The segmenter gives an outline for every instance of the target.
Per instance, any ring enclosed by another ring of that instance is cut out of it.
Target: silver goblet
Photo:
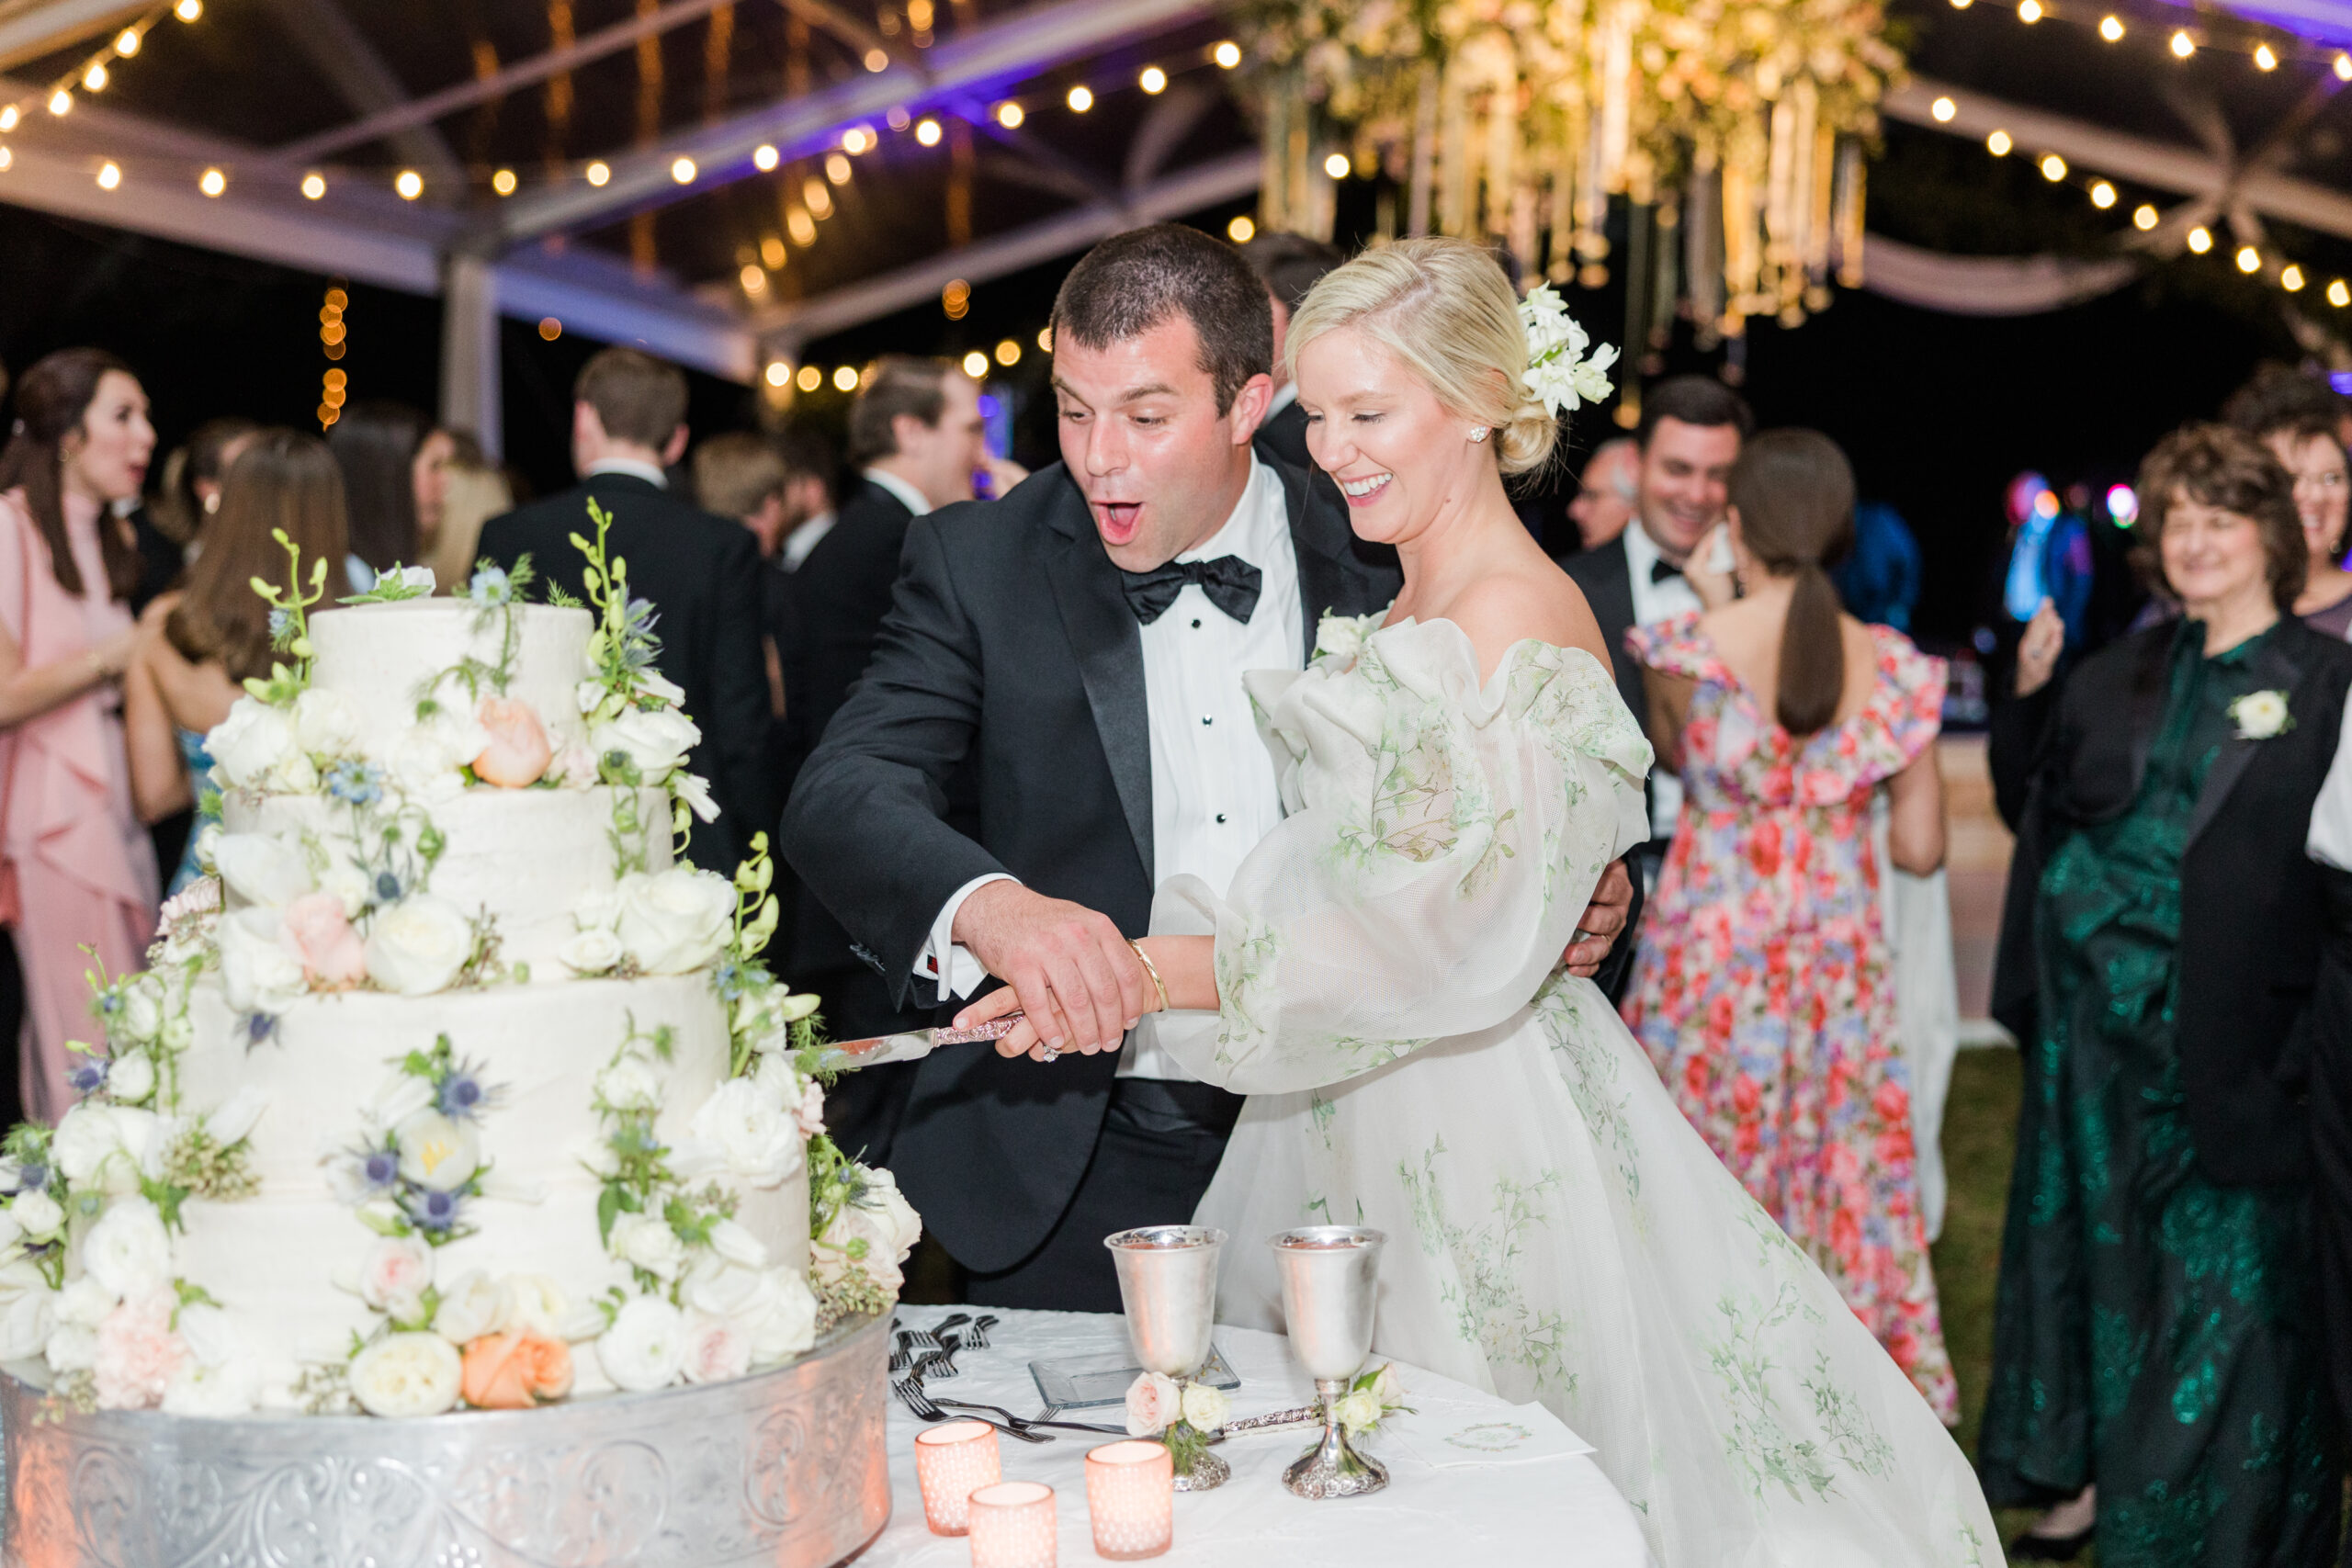
[[[1142,1369],[1180,1380],[1197,1374],[1210,1358],[1215,1322],[1217,1268],[1227,1233],[1210,1226],[1157,1225],[1124,1231],[1106,1237],[1104,1245],[1113,1251],[1131,1344]],[[1179,1492],[1208,1491],[1229,1478],[1230,1468],[1221,1457],[1203,1451],[1174,1478]]]
[[[1377,1258],[1386,1237],[1381,1231],[1354,1226],[1312,1226],[1283,1232],[1270,1238],[1281,1277],[1286,1325],[1292,1349],[1314,1382],[1323,1404],[1325,1427],[1321,1439],[1284,1471],[1283,1483],[1296,1495],[1315,1499],[1357,1495],[1378,1491],[1387,1485],[1388,1474],[1380,1463],[1353,1450],[1337,1415],[1338,1403],[1371,1352],[1376,1304]]]

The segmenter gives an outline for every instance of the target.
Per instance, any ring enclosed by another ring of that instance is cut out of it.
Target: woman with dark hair
[[[1689,569],[1704,609],[1631,634],[1651,698],[1650,732],[1685,783],[1684,806],[1642,932],[1624,1016],[1686,1116],[1750,1193],[1822,1268],[1947,1424],[1957,1418],[1956,1385],[1943,1340],[1918,1198],[1907,1066],[1901,1054],[1872,817],[1879,788],[1888,787],[1892,859],[1900,869],[1925,876],[1943,862],[1944,823],[1936,754],[1945,670],[1896,632],[1844,615],[1827,571],[1851,547],[1854,479],[1843,453],[1822,434],[1792,429],[1766,434],[1747,445],[1730,476],[1727,540],[1734,573],[1708,570],[1704,545]]]
[[[183,547],[192,546],[219,505],[224,474],[262,428],[254,422],[239,416],[224,416],[203,422],[164,460],[161,489],[149,510],[159,530],[168,538]]]
[[[132,659],[138,634],[125,601],[139,579],[140,555],[111,506],[139,494],[155,442],[142,389],[127,365],[96,349],[57,352],[32,366],[17,387],[14,432],[0,457],[0,912],[13,927],[28,997],[19,1066],[27,1114],[51,1122],[71,1106],[69,1038],[93,1038],[85,974],[94,959],[112,972],[140,967],[153,928],[157,893],[153,849],[133,809],[116,682]]]
[[[327,444],[342,471],[349,520],[350,558],[346,565],[354,589],[365,592],[376,575],[397,564],[415,564],[422,558],[417,502],[417,458],[434,427],[423,413],[401,403],[371,400],[348,405],[327,434]]]
[[[246,678],[267,675],[273,659],[266,603],[250,586],[256,577],[294,589],[287,550],[272,536],[280,530],[301,551],[300,560],[331,562],[325,591],[328,604],[350,592],[341,566],[349,549],[344,486],[338,466],[320,438],[288,429],[256,431],[224,478],[219,508],[199,536],[200,548],[182,590],[158,598],[141,618],[159,634],[144,640],[126,676],[126,715],[131,778],[138,811],[149,822],[206,802],[211,765],[204,737],[227,716]],[[168,890],[175,893],[197,876],[200,830],[219,818],[208,809],[200,817]]]
[[[1994,1372],[1977,1460],[1996,1506],[2052,1507],[2011,1553],[2041,1561],[2073,1558],[2094,1534],[2106,1568],[2199,1563],[2283,1567],[2335,1562],[2340,1486],[2314,1303],[2304,1089],[2312,1050],[2311,1003],[2329,925],[2322,877],[2304,852],[2313,805],[2335,755],[2352,671],[2352,649],[2292,613],[2307,583],[2307,543],[2289,473],[2249,434],[2196,424],[2166,437],[2143,465],[2136,533],[2185,618],[2130,635],[1996,715],[1990,758],[2004,810],[2018,827],[1995,979],[1994,1015],[2025,1044],[2026,1075],[1996,1302]]]

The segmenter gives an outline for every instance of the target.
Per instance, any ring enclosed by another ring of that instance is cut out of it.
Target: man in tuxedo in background
[[[786,726],[805,759],[868,665],[891,600],[910,525],[938,508],[974,499],[978,474],[1004,491],[1026,477],[1024,470],[987,452],[979,385],[948,359],[891,355],[866,367],[849,414],[849,459],[860,473],[843,488],[833,522],[807,547],[788,582],[795,649],[785,657]],[[822,995],[826,1029],[834,1038],[855,1038],[921,1027],[929,1014],[900,1005],[888,985],[854,954],[851,937],[820,901],[802,887],[794,915],[786,971],[795,987]],[[896,1123],[913,1078],[911,1068],[884,1066],[846,1077],[829,1098],[829,1122],[840,1145],[871,1163],[888,1162]]]
[[[988,976],[1006,979],[1065,1058],[1048,1066],[954,1046],[924,1058],[891,1155],[895,1173],[932,1234],[970,1272],[967,1299],[993,1304],[1114,1312],[1121,1302],[1103,1236],[1134,1224],[1188,1220],[1220,1160],[1240,1099],[1186,1077],[1161,1046],[1162,1028],[1216,1028],[1215,1017],[1143,1015],[1150,984],[1127,941],[1146,933],[1155,886],[1187,871],[1219,887],[1283,815],[1273,763],[1254,731],[1243,671],[1304,667],[1320,615],[1377,611],[1401,586],[1393,552],[1355,539],[1336,491],[1255,454],[1251,440],[1271,397],[1272,323],[1268,294],[1232,249],[1194,229],[1165,224],[1120,235],[1090,252],[1063,283],[1052,319],[1061,462],[998,501],[916,520],[875,660],[804,769],[785,816],[784,849],[808,886],[841,918],[903,1006],[968,997]],[[945,819],[959,774],[978,791],[968,831]],[[1605,910],[1586,924],[1615,930]]]
[[[1296,233],[1272,231],[1259,234],[1242,247],[1242,254],[1271,297],[1272,315],[1272,372],[1276,390],[1254,440],[1261,455],[1313,473],[1317,472],[1306,445],[1306,417],[1297,403],[1295,384],[1284,371],[1283,352],[1289,319],[1317,282],[1343,261],[1340,251],[1330,245]]]
[[[584,560],[570,536],[595,537],[586,507],[592,499],[612,516],[607,553],[627,563],[629,592],[652,604],[661,647],[655,668],[684,691],[684,708],[702,731],[687,766],[708,780],[720,817],[694,828],[687,858],[702,868],[731,874],[754,834],[773,824],[779,805],[767,756],[771,705],[763,671],[758,550],[754,536],[739,522],[709,513],[670,493],[667,470],[685,450],[687,388],[683,371],[633,349],[611,346],[592,356],[576,378],[572,450],[578,485],[484,524],[477,559],[510,568],[527,552],[539,577],[585,602]]]
[[[1634,626],[1649,626],[1702,607],[1697,594],[1683,576],[1684,565],[1726,513],[1729,472],[1755,423],[1745,399],[1711,377],[1685,376],[1668,379],[1645,394],[1639,428],[1633,515],[1617,537],[1559,561],[1584,592],[1611,653],[1618,687],[1631,712],[1647,728],[1648,707],[1640,667],[1626,649],[1625,635]],[[1682,792],[1670,758],[1661,751],[1649,781],[1653,840],[1635,855],[1651,886],[1674,831]]]
[[[1619,437],[1603,443],[1591,452],[1578,479],[1578,491],[1566,510],[1577,531],[1580,550],[1589,552],[1597,550],[1620,537],[1633,516],[1638,493],[1640,460],[1638,443],[1632,437]]]

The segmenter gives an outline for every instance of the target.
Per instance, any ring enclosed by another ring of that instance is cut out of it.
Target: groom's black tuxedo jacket
[[[2352,673],[2352,647],[2285,617],[2256,655],[2257,688],[2285,691],[2294,726],[2272,739],[2225,741],[2199,791],[2182,858],[2177,1022],[2181,1084],[2199,1160],[2213,1181],[2236,1184],[2300,1179],[2305,1169],[2304,1096],[2313,1049],[2343,1052],[2346,1043],[2314,1040],[2313,991],[2331,920],[2322,871],[2304,853],[2312,807],[2335,757]],[[2118,640],[2031,698],[1996,706],[1989,759],[1999,807],[2018,833],[2007,886],[1992,997],[1992,1015],[2032,1050],[2041,1026],[2035,927],[2038,886],[2048,858],[2075,829],[2120,818],[2135,802],[2164,709],[2176,625],[2166,623]]]
[[[1006,871],[1035,891],[1102,911],[1130,937],[1146,933],[1155,885],[1151,759],[1140,631],[1079,490],[1058,463],[1034,475],[1000,501],[953,505],[910,524],[892,604],[871,663],[804,766],[784,817],[783,851],[807,887],[829,908],[903,1004],[933,999],[910,971],[940,909],[957,889],[978,875]],[[967,1268],[989,1273],[1017,1264],[1043,1241],[1080,1185],[1103,1122],[1117,1056],[1069,1056],[1050,1066],[1005,1059],[980,1046],[946,1048],[924,1059],[890,1158],[898,1179],[934,1235]],[[1323,613],[1368,614],[1389,604],[1402,584],[1393,552],[1355,539],[1335,491],[1275,463],[1288,502],[1307,645]],[[952,781],[971,783],[978,813],[969,837],[944,820]]]

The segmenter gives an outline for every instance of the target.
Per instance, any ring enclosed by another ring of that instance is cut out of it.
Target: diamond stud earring
[[[1482,427],[1473,431],[1470,437],[1474,443],[1483,443],[1487,438],[1489,432],[1487,428]]]

